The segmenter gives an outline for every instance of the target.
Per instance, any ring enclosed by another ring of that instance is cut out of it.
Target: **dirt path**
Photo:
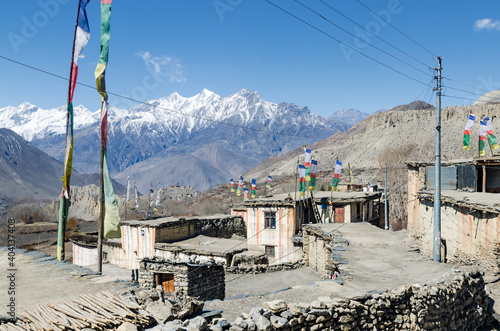
[[[15,299],[17,312],[34,309],[36,304],[57,303],[75,298],[82,294],[91,294],[106,291],[113,291],[137,286],[133,283],[119,279],[130,279],[129,271],[120,269],[110,265],[103,265],[104,276],[89,276],[81,277],[81,275],[88,274],[91,270],[73,265],[67,262],[60,262],[40,252],[33,251],[26,253],[16,252],[13,271],[9,271],[11,268],[7,250],[3,246],[0,250],[0,308],[0,315],[6,315],[5,309],[11,297]],[[14,273],[15,294],[9,294],[10,280],[7,276]]]

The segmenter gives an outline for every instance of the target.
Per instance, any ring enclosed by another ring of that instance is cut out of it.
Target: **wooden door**
[[[165,293],[174,293],[175,291],[174,283],[175,279],[174,274],[168,273],[159,273],[155,274],[155,287],[159,285],[161,285]]]
[[[335,207],[334,223],[344,223],[344,207]]]

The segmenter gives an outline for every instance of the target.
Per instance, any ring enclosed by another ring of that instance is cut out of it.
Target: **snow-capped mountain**
[[[198,164],[200,160],[214,168],[213,162],[218,156],[198,152],[208,145],[212,146],[209,150],[226,155],[233,155],[235,159],[246,161],[238,166],[229,161],[224,169],[224,163],[214,166],[223,173],[213,176],[213,183],[223,176],[238,176],[242,169],[248,169],[268,157],[280,155],[305,144],[310,144],[349,128],[352,124],[343,122],[342,116],[329,119],[313,114],[308,108],[286,103],[274,103],[262,100],[256,92],[244,89],[233,95],[223,98],[207,89],[188,99],[176,93],[129,109],[119,109],[111,106],[109,110],[108,151],[109,167],[114,177],[134,164],[134,174],[141,173],[140,162],[150,159],[155,160],[144,165],[144,171],[150,171],[155,164],[170,160],[178,161],[161,167],[183,167],[184,173],[189,172],[191,164]],[[66,106],[45,110],[24,102],[18,107],[0,108],[0,122],[2,126],[13,130],[39,148],[60,161],[64,156],[64,139],[66,123]],[[73,166],[81,172],[97,172],[99,168],[99,111],[92,112],[82,106],[76,106],[74,110],[75,143]],[[162,184],[190,184],[196,187],[196,183],[183,182],[183,178],[168,178],[168,171],[160,171],[164,178]],[[171,158],[176,155],[192,155],[198,162],[183,161],[193,158]],[[192,171],[199,171],[197,166]]]

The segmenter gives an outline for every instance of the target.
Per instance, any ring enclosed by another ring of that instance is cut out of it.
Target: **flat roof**
[[[441,201],[462,207],[469,208],[473,210],[477,210],[500,214],[500,194],[496,193],[470,192],[451,190],[441,190]],[[431,201],[434,201],[434,191],[418,191],[418,198]]]
[[[123,226],[124,225],[143,227],[166,227],[177,224],[175,223],[197,220],[225,219],[231,219],[239,216],[219,214],[216,215],[206,216],[180,217],[164,217],[152,219],[132,220],[125,220],[121,222]]]
[[[321,199],[326,199],[335,203],[362,202],[360,201],[372,200],[381,197],[382,193],[380,192],[373,192],[351,191],[347,192],[339,191],[313,191],[313,195],[314,199],[317,203],[321,201]],[[293,207],[294,203],[294,199],[300,200],[299,191],[294,193],[285,193],[273,195],[274,196],[258,197],[254,198],[240,204],[239,207],[243,206],[260,205],[280,205]],[[309,192],[306,192],[306,198],[310,196]]]
[[[240,253],[247,250],[247,240],[240,240],[210,237],[202,235],[198,235],[198,236],[184,240],[178,241],[174,243],[155,243],[155,249],[171,251],[172,250],[179,250],[200,254],[204,254],[222,256],[226,254],[231,254]],[[249,255],[260,255],[263,253],[253,252],[248,252]]]
[[[496,155],[491,157],[477,157],[466,159],[458,159],[445,161],[441,161],[441,166],[451,166],[461,164],[468,164],[481,165],[485,164],[492,165],[500,165],[500,155]],[[411,161],[406,163],[409,166],[415,167],[434,166],[434,161],[430,162],[424,161]]]

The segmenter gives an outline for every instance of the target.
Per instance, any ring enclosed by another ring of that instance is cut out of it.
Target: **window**
[[[265,254],[272,257],[275,257],[275,246],[265,246]]]
[[[265,228],[275,229],[276,227],[276,213],[274,212],[265,212]]]

